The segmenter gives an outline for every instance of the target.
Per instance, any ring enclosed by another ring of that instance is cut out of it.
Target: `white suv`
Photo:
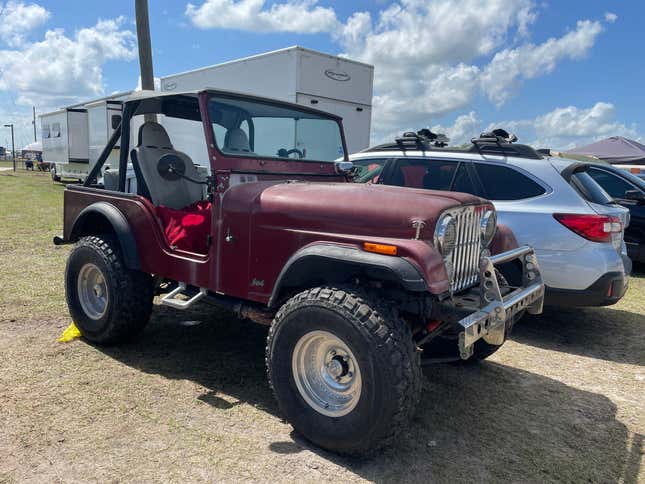
[[[485,135],[462,147],[449,147],[414,133],[407,133],[393,143],[376,146],[350,156],[357,174],[355,178],[357,182],[386,184],[422,189],[467,192],[492,200],[497,210],[498,222],[507,226],[513,231],[520,245],[529,245],[535,248],[546,286],[545,304],[575,306],[600,306],[613,304],[622,298],[627,288],[631,265],[623,238],[624,228],[629,220],[628,210],[612,203],[611,199],[585,171],[584,165],[572,160],[542,156],[529,146],[509,143],[500,137]]]

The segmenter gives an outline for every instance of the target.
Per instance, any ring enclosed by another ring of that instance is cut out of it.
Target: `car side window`
[[[586,171],[612,198],[619,199],[625,199],[625,191],[637,189],[636,187],[622,178],[618,176],[601,169],[591,168]]]
[[[477,194],[476,190],[469,173],[468,172],[467,164],[462,162],[459,166],[452,186],[450,191],[465,192],[463,193]]]
[[[525,175],[509,167],[482,163],[474,163],[475,170],[484,188],[486,197],[492,200],[504,201],[525,199],[535,197],[544,194],[546,191],[543,187]]]
[[[453,182],[458,165],[458,162],[451,161],[419,159],[398,159],[391,170],[384,174],[385,178],[382,183],[390,185],[439,190],[450,190]]]
[[[380,175],[387,160],[386,158],[380,158],[376,159],[365,159],[353,160],[355,171],[354,181],[361,183],[378,183]]]

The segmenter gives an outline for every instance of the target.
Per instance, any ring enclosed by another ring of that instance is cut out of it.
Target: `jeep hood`
[[[323,183],[289,182],[267,186],[258,195],[252,216],[259,217],[258,223],[266,223],[286,229],[290,229],[393,238],[414,238],[415,231],[411,224],[418,219],[426,223],[420,238],[431,239],[437,218],[445,209],[459,205],[487,203],[482,198],[463,193],[426,190],[382,185],[346,183]]]

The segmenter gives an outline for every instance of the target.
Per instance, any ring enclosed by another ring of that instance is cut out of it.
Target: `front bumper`
[[[460,357],[465,360],[472,356],[475,343],[481,339],[491,345],[501,345],[505,341],[506,335],[518,315],[524,311],[533,314],[540,314],[542,310],[545,290],[536,256],[531,247],[525,246],[493,256],[485,256],[480,259],[480,285],[457,295],[441,303],[444,311],[470,313],[456,321],[459,331],[458,341]],[[510,288],[500,284],[495,267],[514,262],[522,267],[521,284]]]

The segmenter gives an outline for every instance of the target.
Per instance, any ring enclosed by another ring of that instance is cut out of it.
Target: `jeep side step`
[[[161,304],[181,310],[185,310],[189,308],[194,304],[204,298],[208,294],[208,290],[205,288],[199,288],[199,292],[198,292],[187,300],[178,299],[175,297],[186,292],[187,287],[184,282],[179,282],[177,287],[161,298]]]
[[[270,325],[275,315],[275,311],[269,309],[260,304],[249,303],[240,299],[224,295],[214,293],[205,288],[199,288],[187,285],[183,282],[177,282],[177,287],[160,299],[161,304],[181,310],[185,310],[191,307],[196,303],[202,300],[206,303],[230,311],[240,318],[246,318],[263,325]],[[193,294],[188,300],[176,298],[181,294],[188,295]]]

